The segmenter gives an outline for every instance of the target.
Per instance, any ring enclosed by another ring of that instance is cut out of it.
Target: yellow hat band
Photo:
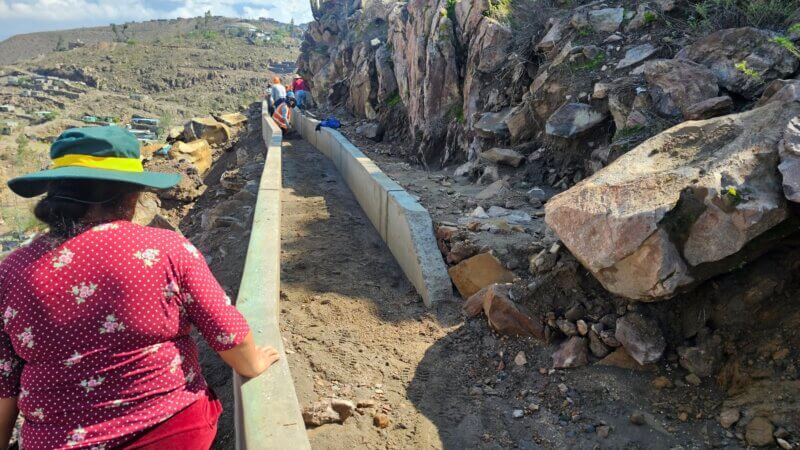
[[[71,154],[52,160],[53,168],[68,167],[81,167],[129,172],[144,172],[141,160],[133,158],[107,157],[100,157],[87,155]]]

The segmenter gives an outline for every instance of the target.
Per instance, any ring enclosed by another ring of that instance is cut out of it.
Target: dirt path
[[[652,388],[651,381],[661,374],[673,378],[669,370],[642,373],[595,365],[572,371],[550,371],[552,347],[530,340],[501,338],[488,329],[484,318],[463,321],[458,300],[426,310],[330,161],[303,140],[284,141],[283,172],[284,176],[282,241],[283,332],[301,407],[330,396],[361,402],[372,400],[376,406],[359,408],[359,413],[342,425],[332,424],[308,430],[313,449],[387,448],[408,449],[498,449],[615,448],[654,449],[719,447],[736,448],[735,437],[719,428],[714,417],[719,398],[711,388],[683,386],[662,391]],[[392,425],[382,430],[372,425],[375,412],[387,412]],[[528,361],[519,366],[514,361],[521,351]],[[694,418],[688,424],[681,414]]]
[[[438,433],[434,425],[416,409],[409,399],[408,387],[427,349],[447,331],[440,323],[440,319],[454,323],[458,320],[458,313],[451,307],[437,319],[429,314],[330,161],[303,140],[284,141],[283,167],[284,177],[282,232],[283,239],[282,278],[284,331],[288,346],[294,353],[289,356],[301,406],[325,397],[339,397],[356,401],[374,400],[377,407],[365,409],[343,425],[327,425],[309,431],[314,449],[376,448],[425,448],[440,447]],[[373,426],[373,413],[384,410],[391,419],[391,426],[383,431]]]

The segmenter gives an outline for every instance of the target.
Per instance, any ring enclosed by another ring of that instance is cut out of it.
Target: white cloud
[[[159,18],[192,17],[200,16],[209,9],[214,15],[249,18],[267,17],[287,23],[293,18],[298,24],[312,20],[309,0],[247,0],[243,1],[231,0],[182,0],[170,2],[159,2],[143,0],[130,1],[108,0],[0,0],[0,29],[4,22],[27,20],[36,22],[67,23],[81,22],[86,23],[95,23],[102,21],[114,22],[147,20]]]
[[[32,1],[14,0],[10,1],[0,0],[0,20],[30,20],[56,22],[62,21],[67,22],[79,20],[83,18],[118,20],[144,20],[158,17],[158,12],[143,5],[130,2],[121,2],[105,0],[36,0]]]

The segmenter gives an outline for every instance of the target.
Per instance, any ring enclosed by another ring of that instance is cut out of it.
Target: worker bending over
[[[292,117],[292,110],[296,105],[296,99],[292,97],[288,97],[277,105],[274,113],[272,117],[275,122],[281,129],[284,133],[284,135],[291,131]]]

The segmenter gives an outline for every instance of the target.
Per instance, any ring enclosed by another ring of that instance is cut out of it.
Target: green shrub
[[[691,0],[693,10],[689,19],[690,26],[702,32],[711,32],[721,29],[748,26],[773,29],[781,29],[787,21],[793,17],[797,9],[797,0]]]
[[[657,18],[656,14],[651,11],[646,11],[644,14],[644,22],[646,25],[654,22],[658,19]]]
[[[512,4],[513,0],[489,0],[488,9],[484,13],[485,16],[493,18],[501,22],[509,22],[512,14]]]
[[[788,28],[787,32],[791,34],[800,34],[800,22],[796,23],[795,23]]]
[[[791,40],[787,38],[782,36],[778,36],[770,40],[779,45],[794,55],[795,57],[800,58],[800,51],[796,46]]]

